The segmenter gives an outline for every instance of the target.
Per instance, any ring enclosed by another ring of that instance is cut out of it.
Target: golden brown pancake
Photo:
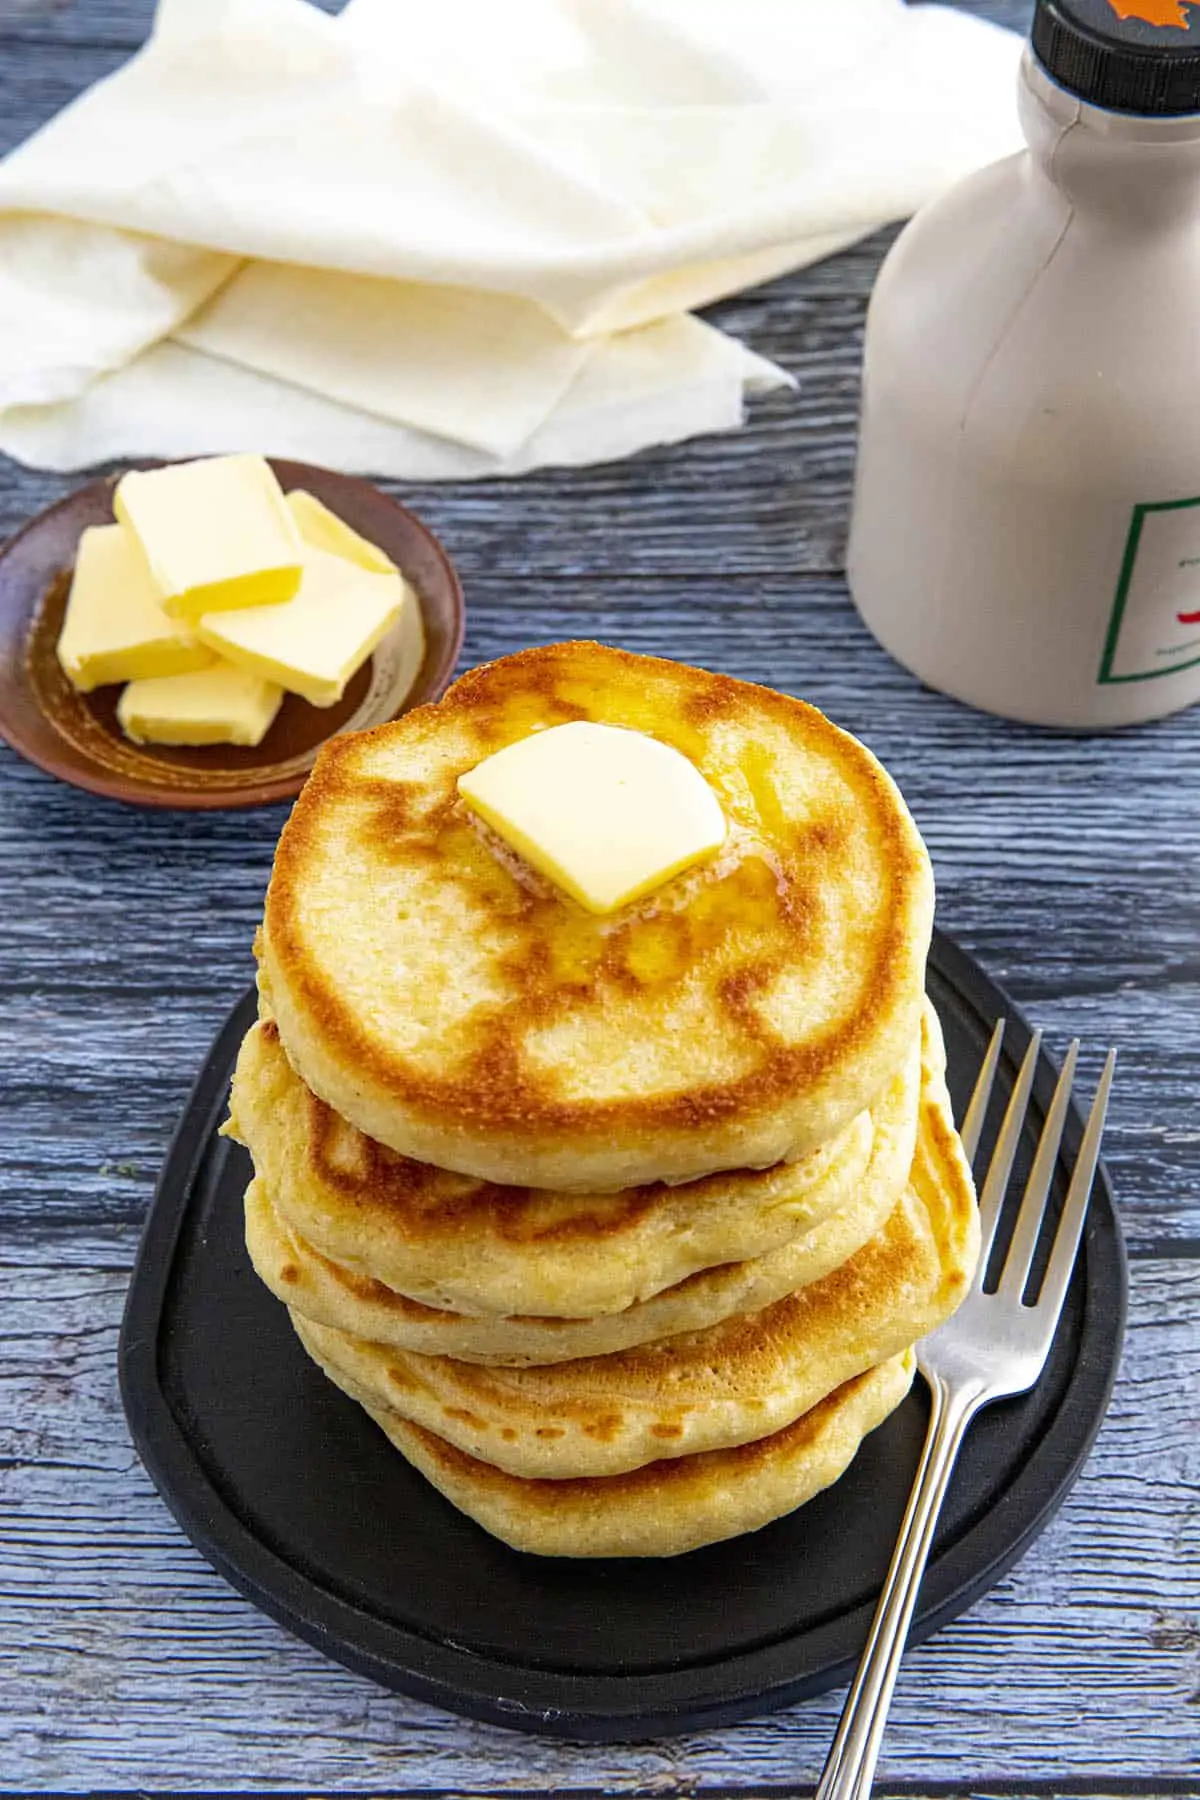
[[[944,1086],[939,1080],[926,1087],[909,1187],[882,1231],[839,1269],[761,1312],[727,1319],[716,1326],[610,1355],[538,1367],[487,1367],[371,1343],[292,1315],[294,1327],[311,1355],[363,1397],[515,1476],[557,1479],[616,1475],[659,1459],[722,1449],[778,1432],[845,1382],[925,1336],[953,1312],[969,1288],[978,1252],[979,1230],[972,1180],[952,1119]]]
[[[381,1344],[488,1365],[523,1367],[608,1355],[652,1341],[706,1328],[730,1316],[760,1310],[839,1267],[884,1225],[897,1199],[877,1192],[869,1204],[843,1208],[781,1248],[762,1257],[703,1270],[643,1302],[598,1317],[474,1316],[430,1307],[329,1261],[283,1223],[271,1202],[265,1183],[256,1177],[245,1195],[246,1242],[256,1272],[275,1296],[308,1321]]]
[[[280,839],[265,908],[259,979],[291,1063],[313,1091],[366,1134],[407,1157],[495,1182],[593,1193],[773,1164],[836,1138],[885,1086],[917,1034],[934,895],[928,857],[895,785],[865,747],[796,699],[721,676],[584,642],[526,650],[466,674],[438,704],[326,745]],[[690,757],[718,793],[731,828],[724,851],[614,915],[595,918],[497,843],[459,800],[456,779],[486,756],[535,730],[582,718],[645,731]]]
[[[673,1188],[660,1183],[614,1195],[583,1196],[485,1183],[408,1160],[365,1137],[313,1096],[292,1070],[270,1021],[253,1026],[242,1045],[234,1080],[228,1131],[248,1146],[279,1223],[274,1229],[264,1201],[250,1208],[260,1273],[280,1296],[316,1320],[421,1350],[438,1349],[427,1333],[445,1313],[498,1318],[533,1315],[577,1321],[622,1313],[712,1267],[792,1249],[796,1280],[783,1279],[772,1299],[809,1278],[794,1246],[828,1222],[840,1221],[814,1246],[818,1262],[850,1254],[878,1228],[904,1186],[912,1159],[920,1087],[919,1050],[915,1045],[883,1092],[833,1143],[771,1170],[731,1172]],[[529,1351],[553,1343],[553,1325],[540,1333],[534,1317],[516,1360],[547,1360]],[[621,1336],[619,1325],[608,1340],[564,1355],[600,1353],[663,1331]],[[665,1330],[711,1322],[717,1312],[676,1323],[660,1308]],[[935,1062],[942,1055],[935,1017],[930,1022]],[[421,1320],[421,1342],[405,1334]]]
[[[760,1528],[804,1504],[843,1475],[862,1442],[904,1399],[912,1382],[915,1360],[910,1350],[844,1384],[786,1428],[770,1436],[734,1448],[648,1464],[635,1471],[605,1479],[521,1480],[469,1455],[398,1415],[369,1404],[365,1407],[398,1450],[458,1509],[515,1549],[544,1556],[579,1557],[670,1557]]]

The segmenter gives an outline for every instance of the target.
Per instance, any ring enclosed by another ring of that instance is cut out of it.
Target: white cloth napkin
[[[961,174],[1016,147],[1015,36],[942,7],[862,0],[355,0],[335,19],[299,0],[162,0],[148,46],[0,163],[0,449],[35,465],[67,469],[121,455],[265,449],[398,478],[458,478],[601,460],[741,422],[745,394],[789,378],[686,310],[820,257],[914,208]]]

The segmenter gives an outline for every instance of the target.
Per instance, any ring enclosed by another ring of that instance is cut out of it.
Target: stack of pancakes
[[[972,1276],[979,1236],[971,1178],[950,1114],[939,1026],[922,990],[933,903],[928,857],[895,786],[866,749],[801,702],[729,679],[591,644],[567,643],[508,657],[463,677],[439,704],[326,747],[280,839],[259,942],[261,1015],[240,1051],[228,1130],[251,1150],[255,1172],[246,1197],[247,1246],[260,1277],[287,1306],[304,1348],[449,1500],[511,1546],[552,1556],[669,1555],[760,1527],[832,1483],[912,1382],[912,1344],[953,1312]],[[719,795],[730,829],[722,853],[611,916],[590,915],[507,848],[463,806],[456,779],[507,742],[577,718],[645,731],[689,756]]]

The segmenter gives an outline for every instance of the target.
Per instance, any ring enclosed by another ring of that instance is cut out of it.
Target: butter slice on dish
[[[317,706],[330,706],[340,699],[349,680],[386,635],[401,621],[416,641],[423,635],[418,604],[412,591],[397,573],[372,573],[340,556],[309,548],[306,554],[301,585],[294,598],[282,604],[205,615],[196,627],[201,640],[213,651],[244,669],[273,681]]]
[[[83,693],[105,684],[186,673],[205,668],[214,658],[181,623],[166,616],[140,550],[121,525],[88,527],[81,535],[64,621],[57,644],[58,659],[72,685]]]
[[[645,895],[674,875],[720,850],[728,830],[719,799],[695,765],[669,745],[635,730],[579,721],[541,730],[498,751],[458,779],[458,790],[467,804],[523,858],[593,914],[607,914]]]
[[[284,603],[299,590],[304,555],[303,541],[275,475],[264,457],[233,454],[126,474],[116,486],[113,510],[141,547],[167,614],[191,622],[214,610]]]
[[[369,571],[377,573],[397,573],[396,566],[379,547],[355,531],[312,494],[301,488],[287,493],[286,500],[301,536],[308,546],[343,558]]]
[[[276,684],[212,658],[210,668],[195,673],[133,681],[122,691],[116,713],[123,732],[134,742],[197,746],[224,743],[252,747],[259,744],[272,724],[282,702],[283,690]]]

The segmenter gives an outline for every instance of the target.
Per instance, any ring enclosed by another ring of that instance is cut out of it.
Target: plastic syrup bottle
[[[925,682],[974,705],[1025,722],[1099,730],[1165,715],[1200,699],[1200,5],[1184,0],[1039,0],[1022,68],[1019,103],[1028,150],[974,175],[920,213],[899,238],[882,269],[868,313],[861,436],[849,558],[849,584],[862,616],[884,646]]]

